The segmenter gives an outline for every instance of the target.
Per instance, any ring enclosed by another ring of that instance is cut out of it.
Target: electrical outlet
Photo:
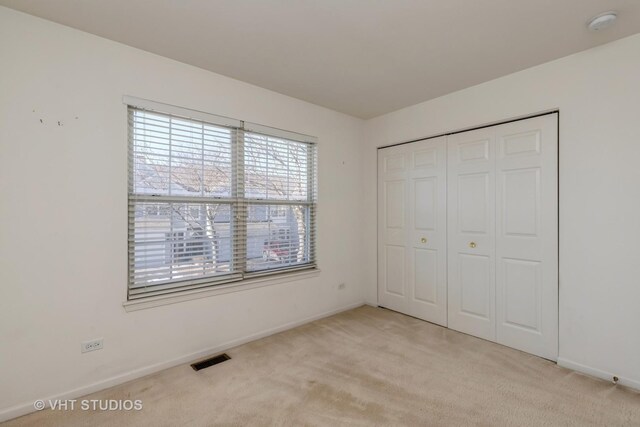
[[[103,339],[102,338],[89,341],[85,341],[81,343],[81,352],[84,353],[97,350],[101,350],[103,347]]]
[[[344,283],[340,283],[338,286],[338,290],[344,290],[346,288],[346,284]]]

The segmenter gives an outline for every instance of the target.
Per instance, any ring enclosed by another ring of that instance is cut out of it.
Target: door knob
[[[423,237],[421,239],[421,243],[427,243],[427,238]]]
[[[470,242],[469,245],[470,248],[475,248],[477,246],[475,242]]]

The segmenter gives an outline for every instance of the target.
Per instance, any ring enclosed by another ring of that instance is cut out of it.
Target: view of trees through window
[[[129,107],[130,150],[129,229],[130,289],[153,287],[160,290],[178,282],[222,278],[236,279],[247,274],[298,267],[313,263],[313,219],[315,212],[315,144],[281,138]]]

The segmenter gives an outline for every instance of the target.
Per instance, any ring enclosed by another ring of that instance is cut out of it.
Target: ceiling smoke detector
[[[594,31],[598,31],[610,27],[615,21],[617,17],[617,13],[610,11],[598,15],[591,19],[587,25],[589,30]]]

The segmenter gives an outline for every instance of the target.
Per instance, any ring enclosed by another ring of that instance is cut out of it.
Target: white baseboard
[[[640,381],[623,377],[615,373],[608,372],[594,368],[560,357],[557,361],[558,365],[563,367],[589,375],[598,378],[611,382],[613,382],[613,377],[617,375],[618,379],[617,384],[640,390]]]
[[[40,397],[31,401],[0,410],[0,423],[35,411],[33,404],[36,399],[43,400],[47,402],[51,400],[62,400],[75,399],[93,393],[166,369],[193,361],[243,344],[300,326],[307,323],[364,305],[364,302],[358,302],[296,321],[291,322],[269,329],[210,348],[208,348],[167,361],[137,369],[81,387],[44,398]]]

